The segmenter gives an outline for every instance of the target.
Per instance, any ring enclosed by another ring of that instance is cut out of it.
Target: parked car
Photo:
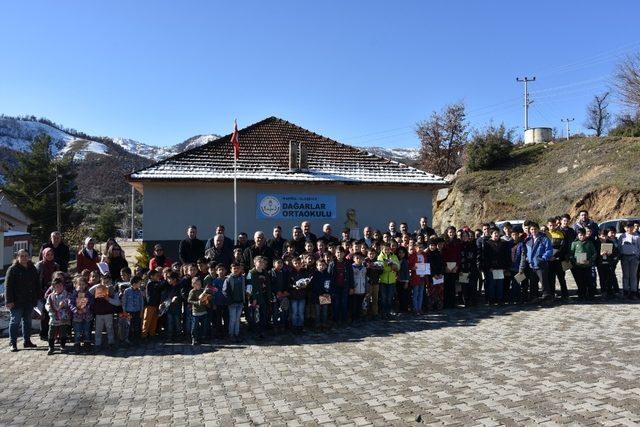
[[[628,217],[626,218],[621,218],[609,220],[604,221],[599,224],[599,230],[607,229],[615,226],[616,232],[616,236],[618,236],[624,232],[622,224],[630,221],[633,222],[640,222],[640,217]]]

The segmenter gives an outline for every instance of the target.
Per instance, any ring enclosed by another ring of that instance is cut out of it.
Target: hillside
[[[142,168],[154,162],[205,143],[219,137],[215,135],[200,135],[192,137],[181,143],[168,147],[158,147],[142,143],[131,139],[90,136],[72,129],[67,129],[46,119],[37,119],[33,117],[20,118],[0,116],[0,162],[11,165],[15,160],[15,153],[27,150],[31,141],[40,134],[46,134],[51,137],[53,145],[53,155],[72,156],[77,172],[78,199],[82,204],[90,205],[107,201],[120,201],[127,200],[130,188],[123,177],[133,170]]]
[[[587,209],[595,221],[632,215],[640,217],[640,138],[607,137],[603,138],[581,138],[524,146],[515,149],[507,163],[495,169],[470,173],[461,171],[448,190],[441,190],[434,201],[434,223],[439,229],[451,224],[476,226],[483,221],[513,219],[531,219],[544,221],[547,217],[564,213],[575,215],[581,209]]]
[[[22,117],[11,117],[0,115],[0,162],[10,164],[15,161],[15,152],[27,150],[31,141],[40,134],[47,134],[52,138],[54,155],[73,156],[77,172],[78,199],[82,204],[91,205],[108,201],[118,201],[122,203],[127,200],[130,188],[123,177],[133,170],[142,168],[152,163],[219,138],[216,134],[195,135],[182,142],[168,147],[153,146],[128,138],[91,136],[74,129],[68,129],[49,120],[32,116]],[[386,149],[381,147],[365,147],[365,149],[375,154],[413,165],[417,161],[419,149],[405,148]]]

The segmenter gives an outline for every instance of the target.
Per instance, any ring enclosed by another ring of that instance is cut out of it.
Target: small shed
[[[4,194],[0,194],[0,260],[2,260],[2,269],[5,269],[13,261],[15,253],[21,249],[25,249],[31,252],[32,240],[28,228],[32,221],[17,205]]]

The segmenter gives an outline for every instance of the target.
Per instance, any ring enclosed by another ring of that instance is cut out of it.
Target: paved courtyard
[[[3,354],[0,366],[0,425],[77,425],[82,424],[141,425],[174,424],[211,425],[252,424],[294,425],[327,423],[344,425],[435,424],[481,425],[561,424],[566,423],[616,425],[640,423],[640,334],[638,327],[640,304],[572,304],[550,308],[485,308],[449,311],[420,318],[407,317],[389,322],[373,322],[327,334],[285,335],[260,344],[251,341],[213,348],[205,345],[194,350],[188,345],[155,343],[106,355],[47,355],[42,341],[38,349]],[[6,337],[0,342],[5,350],[9,345]]]

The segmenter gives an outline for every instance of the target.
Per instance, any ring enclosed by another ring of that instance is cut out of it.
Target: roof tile
[[[447,183],[443,178],[398,162],[374,155],[362,149],[340,143],[312,132],[279,118],[270,117],[239,131],[240,149],[236,175],[239,180],[283,181],[292,182],[324,182],[335,181],[349,183],[420,184],[442,185]],[[216,140],[166,159],[133,173],[128,177],[132,181],[149,181],[194,180],[221,181],[232,180],[234,176],[233,151],[230,134]],[[303,142],[307,147],[308,171],[290,171],[289,166],[289,141]]]

